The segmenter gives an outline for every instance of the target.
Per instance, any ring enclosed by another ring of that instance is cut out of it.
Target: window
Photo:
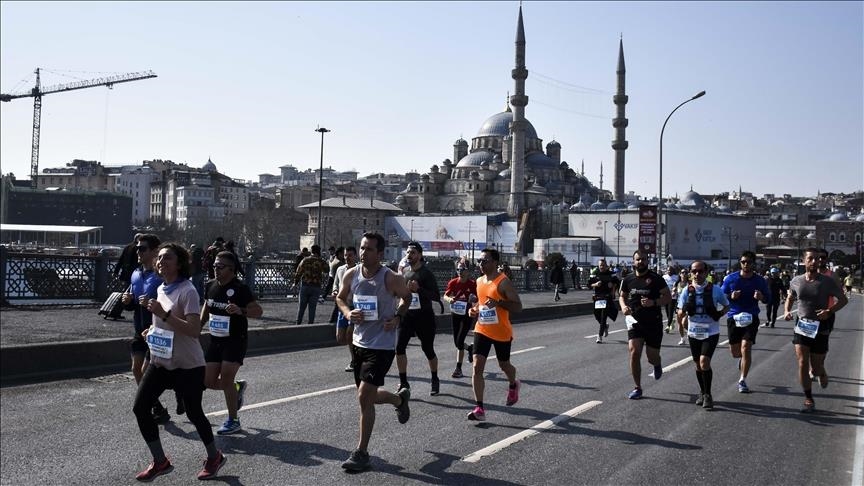
[[[859,232],[856,232],[854,236],[854,241],[857,242],[861,242],[862,236],[863,235]]]
[[[837,236],[835,232],[831,232],[829,235],[829,241],[832,242],[836,242],[837,240]]]
[[[845,232],[841,232],[840,234],[839,232],[839,241],[841,242],[845,242],[846,240],[846,236]]]

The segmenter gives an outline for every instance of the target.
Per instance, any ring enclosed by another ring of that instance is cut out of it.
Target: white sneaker
[[[678,345],[685,345],[685,338],[683,337],[681,337],[678,343]]]
[[[598,336],[598,339],[597,337],[596,343],[602,343],[603,341],[602,342],[602,337]]]

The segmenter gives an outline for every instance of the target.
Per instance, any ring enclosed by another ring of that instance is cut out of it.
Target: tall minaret
[[[602,193],[603,190],[603,164],[601,160],[600,169],[599,184],[599,188]]]
[[[524,113],[524,109],[528,102],[528,98],[525,94],[525,83],[528,73],[525,63],[525,39],[521,4],[520,4],[517,29],[515,67],[512,71],[515,88],[514,94],[510,98],[510,104],[513,108],[513,121],[511,125],[512,148],[511,169],[511,191],[508,206],[508,215],[518,218],[524,208],[524,176],[525,154],[525,129],[526,125]]]
[[[625,158],[625,151],[628,147],[628,143],[625,138],[625,131],[628,124],[628,120],[625,116],[625,106],[628,101],[628,97],[625,93],[625,65],[623,49],[623,37],[619,42],[619,51],[617,73],[617,94],[613,97],[613,101],[616,106],[616,118],[613,119],[613,126],[615,130],[615,139],[612,143],[612,147],[615,153],[614,178],[614,199],[619,202],[624,202]]]

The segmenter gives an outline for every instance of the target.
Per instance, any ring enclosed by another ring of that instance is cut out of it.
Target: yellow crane
[[[36,189],[38,170],[42,95],[107,85],[109,89],[115,84],[158,77],[151,71],[138,72],[111,76],[100,78],[50,86],[44,88],[40,86],[40,68],[36,68],[35,72],[36,76],[35,86],[30,91],[8,94],[0,94],[0,101],[7,102],[17,98],[34,97],[33,129],[31,159],[31,187]]]

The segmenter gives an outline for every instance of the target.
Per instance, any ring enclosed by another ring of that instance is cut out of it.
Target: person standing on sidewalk
[[[720,286],[707,282],[707,266],[704,261],[696,260],[690,264],[690,272],[694,280],[681,291],[677,306],[678,310],[679,322],[688,321],[688,338],[700,391],[695,404],[706,409],[714,408],[711,389],[713,373],[711,366],[711,360],[719,341],[720,331],[719,319],[727,312],[729,303]]]
[[[406,317],[399,328],[396,349],[396,360],[400,381],[400,388],[411,388],[407,378],[407,346],[412,336],[416,335],[421,344],[421,348],[427,360],[431,374],[430,395],[435,396],[439,394],[440,382],[437,374],[438,370],[438,360],[434,348],[434,342],[436,331],[436,324],[434,310],[432,306],[432,301],[440,301],[440,294],[435,276],[425,265],[423,258],[422,247],[419,242],[413,241],[408,244],[406,255],[409,266],[402,272],[412,299]]]
[[[550,282],[554,287],[554,301],[560,301],[560,293],[562,293],[562,286],[567,286],[564,279],[563,260],[555,260],[553,267],[550,273]],[[563,293],[566,293],[566,289],[563,289]]]
[[[641,374],[641,359],[643,347],[645,347],[648,362],[654,367],[651,376],[658,381],[663,374],[660,352],[663,336],[663,321],[661,308],[671,301],[671,294],[662,277],[648,268],[648,255],[641,250],[637,250],[633,256],[633,272],[626,275],[622,281],[619,294],[619,302],[626,320],[628,332],[629,364],[635,387],[627,396],[631,399],[642,399]]]
[[[806,398],[801,413],[811,413],[815,411],[815,403],[812,396],[812,382],[811,373],[817,378],[822,388],[828,387],[829,377],[824,365],[829,347],[829,338],[832,331],[836,313],[848,303],[848,299],[834,278],[820,273],[820,262],[821,250],[816,248],[806,248],[804,252],[805,273],[792,279],[784,308],[784,320],[792,321],[792,304],[798,299],[798,317],[794,327],[793,342],[798,362],[799,380]]]
[[[477,319],[474,331],[474,358],[472,380],[472,385],[476,406],[467,416],[468,420],[482,421],[486,419],[484,404],[485,385],[484,370],[489,353],[493,346],[500,369],[504,372],[509,383],[506,405],[511,406],[518,402],[521,383],[516,377],[516,368],[510,363],[510,358],[513,336],[512,325],[509,318],[511,312],[520,313],[523,307],[518,293],[507,276],[498,270],[499,254],[497,250],[490,248],[482,249],[483,257],[477,260],[483,274],[477,281],[478,302],[470,310],[470,316]]]
[[[353,326],[348,318],[341,311],[338,305],[334,304],[334,309],[337,314],[335,321],[336,327],[336,342],[341,345],[346,345],[349,353],[349,363],[344,370],[346,372],[354,372],[353,362],[353,353],[351,339],[353,332]],[[339,267],[336,272],[333,291],[334,301],[336,297],[341,289],[341,283],[347,270],[356,266],[357,262],[357,251],[355,247],[350,246],[344,250],[345,264]]]
[[[151,352],[151,363],[146,370],[138,389],[133,408],[140,432],[152,455],[153,461],[146,469],[137,474],[136,479],[146,482],[171,471],[173,467],[163,450],[158,428],[150,412],[151,403],[166,389],[172,388],[182,396],[188,418],[194,425],[207,453],[203,469],[196,475],[199,480],[213,479],[226,461],[225,456],[216,447],[211,426],[202,408],[202,397],[204,388],[205,366],[204,354],[199,339],[201,329],[197,291],[189,279],[191,275],[188,252],[181,244],[168,242],[160,245],[156,262],[156,268],[163,280],[156,299],[149,299],[147,308],[155,316],[153,324],[148,330],[146,339]]]
[[[371,465],[368,448],[375,422],[375,405],[388,403],[396,407],[397,419],[402,425],[410,419],[410,388],[402,388],[395,394],[381,388],[395,356],[396,331],[407,312],[412,297],[402,276],[380,264],[386,243],[382,235],[375,233],[365,233],[361,241],[360,256],[361,265],[346,269],[336,301],[343,315],[347,316],[353,325],[352,343],[354,376],[360,408],[360,424],[358,446],[342,464],[343,469],[358,472],[368,469]]]
[[[468,362],[473,364],[473,344],[465,345],[465,341],[468,331],[473,327],[474,321],[468,314],[468,308],[477,302],[477,293],[476,282],[471,276],[470,268],[463,264],[457,268],[458,276],[448,281],[444,294],[444,300],[448,302],[450,307],[454,344],[457,350],[457,357],[455,369],[451,376],[457,378],[463,378],[462,365],[465,352],[468,351]]]
[[[314,322],[317,305],[322,291],[322,282],[329,270],[327,263],[321,257],[321,250],[319,245],[313,245],[311,249],[311,254],[303,259],[300,263],[295,274],[295,284],[300,284],[299,289],[299,303],[296,324],[301,325],[307,305],[309,309],[308,322],[310,325]]]
[[[610,270],[605,259],[601,258],[598,262],[598,267],[592,274],[588,281],[588,287],[594,291],[593,299],[594,305],[594,315],[599,325],[598,336],[596,342],[603,343],[603,337],[608,336],[608,327],[607,319],[611,318],[613,321],[617,319],[618,311],[614,301],[614,294],[619,285],[619,280]]]
[[[201,313],[201,322],[207,324],[210,336],[210,342],[205,354],[206,370],[204,382],[207,388],[224,392],[229,417],[217,431],[219,435],[231,434],[241,430],[238,412],[242,406],[247,385],[245,380],[234,381],[237,373],[242,365],[246,354],[248,341],[248,322],[247,317],[260,318],[264,312],[249,287],[237,277],[236,269],[239,264],[236,255],[224,250],[217,255],[214,268],[216,278],[208,283],[205,303]]]

